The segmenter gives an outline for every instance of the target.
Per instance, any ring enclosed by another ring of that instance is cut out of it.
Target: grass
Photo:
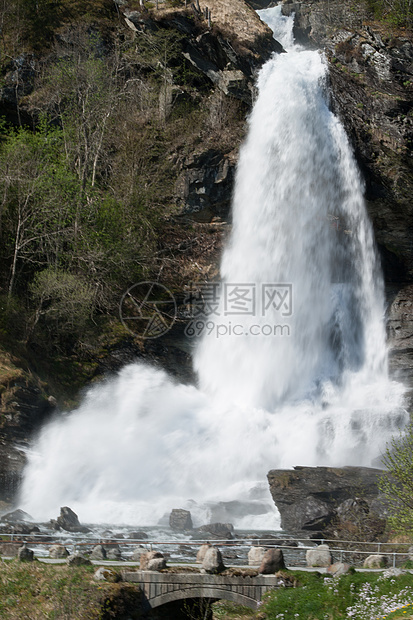
[[[336,579],[317,573],[305,573],[295,572],[294,574],[299,581],[301,587],[281,589],[273,592],[268,595],[261,609],[269,620],[336,620],[340,619],[373,620],[380,618],[390,618],[413,617],[413,579],[410,573],[397,577],[383,578],[380,573],[362,573],[348,574]],[[407,606],[400,609],[403,605]]]
[[[138,617],[140,594],[136,587],[125,584],[115,584],[94,581],[92,576],[97,567],[70,567],[66,565],[46,565],[36,561],[32,563],[22,563],[14,560],[0,563],[0,618],[11,620],[55,620],[59,619],[88,620],[103,620],[119,617],[121,613],[126,612],[131,620]]]

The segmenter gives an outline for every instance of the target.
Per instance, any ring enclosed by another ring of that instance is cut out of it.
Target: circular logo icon
[[[131,286],[123,295],[120,304],[120,319],[125,328],[134,335],[147,339],[160,337],[170,330],[177,316],[177,307],[175,299],[171,292],[164,286],[156,282],[140,282]]]

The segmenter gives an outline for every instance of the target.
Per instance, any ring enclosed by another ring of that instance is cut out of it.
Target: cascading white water
[[[249,134],[240,154],[233,207],[233,233],[222,260],[222,292],[220,306],[208,319],[208,329],[194,354],[200,388],[176,384],[165,373],[140,363],[127,366],[114,378],[91,389],[79,409],[45,426],[30,456],[22,492],[22,507],[39,520],[55,516],[60,506],[70,505],[85,522],[153,524],[173,508],[189,507],[196,523],[230,519],[239,527],[276,528],[277,516],[264,481],[269,468],[308,465],[370,464],[380,454],[391,435],[407,420],[402,404],[403,387],[387,379],[382,280],[377,265],[371,229],[365,213],[362,184],[344,130],[326,103],[326,66],[321,54],[293,47],[291,18],[282,18],[279,7],[260,12],[289,53],[274,56],[263,68],[258,79],[259,95],[249,121]],[[236,293],[235,314],[230,314],[230,295]]]

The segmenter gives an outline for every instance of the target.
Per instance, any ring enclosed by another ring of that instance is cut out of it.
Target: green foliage
[[[390,525],[396,532],[413,534],[413,422],[411,421],[398,437],[393,437],[386,450],[383,463],[387,470],[381,478],[379,486],[381,491],[385,496],[389,505],[390,516],[388,520]]]
[[[384,21],[393,26],[400,27],[411,27],[413,20],[413,3],[409,0],[368,0],[368,3],[376,18]]]
[[[365,620],[383,616],[383,605],[386,610],[389,601],[396,601],[400,592],[400,600],[413,596],[413,591],[411,587],[411,576],[407,574],[397,578],[397,581],[390,579],[381,579],[379,574],[358,573],[345,575],[338,578],[324,577],[318,573],[304,573],[297,571],[293,573],[298,579],[301,585],[297,588],[281,588],[270,593],[267,598],[262,608],[268,620],[326,620],[338,620],[344,618],[357,618],[357,620]],[[393,608],[398,605],[394,602]]]

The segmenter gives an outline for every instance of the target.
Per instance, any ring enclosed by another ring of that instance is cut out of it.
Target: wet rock
[[[8,523],[14,523],[24,521],[33,521],[32,517],[27,513],[20,509],[17,509],[13,511],[8,513],[1,516],[0,521],[4,521]]]
[[[51,520],[50,522],[53,528],[58,530],[62,529],[66,531],[73,532],[77,532],[86,533],[90,532],[90,529],[86,527],[81,525],[76,514],[71,508],[67,507],[61,507],[60,512],[60,516],[55,520]]]
[[[173,509],[170,515],[169,520],[169,524],[172,530],[180,531],[191,530],[193,527],[191,515],[190,511],[182,509]]]
[[[232,524],[228,523],[212,523],[210,524],[204,525],[198,528],[198,532],[205,532],[211,535],[216,538],[225,539],[233,539],[233,534],[234,528]]]
[[[25,545],[24,545],[18,549],[17,556],[18,560],[24,562],[30,562],[34,561],[34,552]]]
[[[285,565],[282,551],[279,549],[267,549],[263,557],[262,561],[258,570],[259,574],[274,574],[280,570],[285,569]]]
[[[222,555],[219,549],[211,546],[206,552],[202,564],[202,571],[209,574],[217,574],[225,570]]]
[[[384,555],[376,554],[378,555],[371,555],[366,558],[363,564],[364,569],[365,568],[369,568],[374,569],[386,567],[388,564],[388,557]]]
[[[332,558],[330,550],[328,546],[323,544],[313,549],[307,550],[306,555],[306,561],[308,567],[326,567],[330,566],[332,562]]]
[[[69,556],[69,552],[67,550],[63,545],[57,544],[56,545],[52,545],[49,549],[49,557],[53,559],[65,559]]]
[[[148,535],[143,531],[139,530],[141,531],[131,532],[129,533],[127,537],[130,540],[144,540],[148,539]]]

